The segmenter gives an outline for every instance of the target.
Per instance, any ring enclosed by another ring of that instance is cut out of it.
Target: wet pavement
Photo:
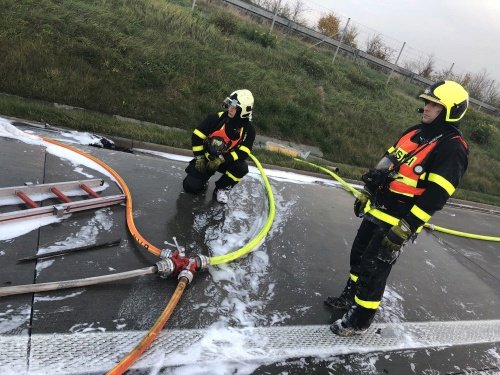
[[[408,245],[392,271],[383,301],[367,343],[343,341],[329,347],[331,340],[327,325],[342,316],[324,307],[323,300],[328,296],[340,293],[347,279],[350,247],[361,220],[353,216],[351,195],[328,180],[305,181],[298,176],[273,177],[273,171],[267,171],[276,201],[276,219],[264,243],[252,253],[233,262],[196,275],[163,331],[163,343],[155,351],[155,344],[132,373],[220,373],[287,374],[417,373],[464,373],[483,370],[491,374],[500,371],[500,243],[467,239],[436,232],[423,231],[414,244]],[[147,276],[81,288],[0,298],[0,373],[104,373],[135,345],[161,314],[176,285],[176,280]],[[182,192],[182,180],[187,162],[143,154],[134,154],[77,145],[81,149],[102,160],[118,172],[132,192],[136,227],[147,240],[162,249],[175,238],[192,254],[218,255],[242,247],[256,235],[267,218],[267,204],[264,187],[255,169],[233,190],[227,207],[212,201],[213,178],[206,193],[195,197]],[[125,206],[117,205],[92,211],[82,212],[11,239],[0,241],[0,287],[84,278],[153,266],[158,259],[136,243],[126,229]],[[116,195],[121,192],[111,179],[86,166],[82,166],[48,152],[43,147],[0,136],[1,187],[22,185],[26,182],[45,183],[103,177],[110,185],[102,195]],[[463,231],[494,236],[500,236],[500,215],[448,207],[433,217],[434,224]],[[70,246],[112,241],[121,238],[119,246],[80,252],[37,262],[18,263],[16,259]],[[410,323],[453,322],[440,339],[425,336],[418,344],[405,339],[412,332]],[[468,340],[467,336],[492,321],[493,338]],[[57,350],[57,337],[75,341],[76,352]],[[203,338],[221,342],[219,349],[203,347]],[[232,353],[221,334],[232,333],[230,345],[242,349]],[[379,345],[381,340],[393,335],[399,340],[392,346]],[[0,213],[21,209],[22,205],[0,206]],[[89,367],[75,367],[80,357]]]

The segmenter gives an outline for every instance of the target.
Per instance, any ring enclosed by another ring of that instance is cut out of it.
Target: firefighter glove
[[[413,234],[413,232],[409,224],[405,220],[401,219],[398,224],[391,227],[387,234],[383,239],[381,245],[385,248],[393,251],[394,252],[399,251],[404,244],[408,241]]]
[[[357,217],[361,217],[364,216],[364,210],[367,204],[370,199],[370,195],[366,190],[362,190],[356,199],[354,203],[354,212]]]
[[[223,160],[225,159],[221,156],[214,158],[207,163],[207,169],[210,171],[216,171],[225,160]]]
[[[207,169],[207,159],[203,156],[196,156],[195,161],[195,169],[198,171],[202,173],[205,173]]]

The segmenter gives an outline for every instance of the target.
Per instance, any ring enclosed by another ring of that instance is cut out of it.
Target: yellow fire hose
[[[425,223],[424,227],[431,230],[434,230],[453,235],[463,237],[488,241],[500,242],[500,237],[482,235],[470,233],[449,229],[435,225],[430,223]],[[351,186],[336,174],[328,169],[307,161],[298,158],[294,158],[294,160],[312,166],[321,170],[329,175],[344,186],[347,189],[356,197],[359,195],[359,192]]]
[[[189,281],[186,277],[180,277],[177,287],[164,310],[153,326],[146,335],[131,352],[126,355],[108,374],[123,374],[140,356],[145,351],[158,335],[165,325],[172,314],[180,299]],[[43,137],[43,141],[68,149],[93,161],[109,172],[117,181],[126,197],[126,216],[128,229],[136,241],[150,252],[159,257],[161,250],[150,243],[139,233],[134,223],[132,211],[132,197],[127,185],[117,172],[105,163],[91,155],[84,152],[76,148],[55,140]],[[275,216],[275,205],[274,198],[270,184],[260,163],[252,154],[249,154],[261,174],[265,187],[268,196],[269,210],[267,221],[259,233],[247,244],[241,248],[225,255],[210,258],[210,264],[213,265],[227,263],[243,256],[258,246],[263,240],[270,229]]]

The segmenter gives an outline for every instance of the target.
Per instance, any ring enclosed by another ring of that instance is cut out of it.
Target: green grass
[[[421,89],[395,77],[386,88],[387,75],[339,56],[332,67],[332,51],[312,48],[298,39],[278,33],[272,36],[267,35],[268,28],[236,14],[228,8],[200,3],[192,14],[190,0],[98,0],[32,1],[3,0],[0,18],[0,76],[0,91],[18,96],[86,108],[91,112],[68,111],[43,104],[4,96],[0,97],[0,113],[77,129],[181,147],[189,147],[190,132],[208,113],[218,111],[223,98],[234,89],[249,88],[255,95],[254,123],[258,133],[298,143],[319,146],[328,160],[341,167],[341,177],[357,179],[364,170],[375,164],[382,154],[405,128],[420,121],[415,109],[421,105],[416,97]],[[499,119],[471,109],[462,126],[471,146],[471,162],[461,188],[477,201],[500,196],[500,150]],[[186,130],[182,132],[118,121],[114,114]],[[262,153],[263,159],[282,164],[291,163],[274,156]]]

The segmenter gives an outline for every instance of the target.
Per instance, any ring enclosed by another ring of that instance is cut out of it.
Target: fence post
[[[450,68],[446,74],[445,78],[448,79],[449,79],[451,73],[455,63],[452,63],[451,67]]]
[[[348,20],[346,24],[342,33],[341,38],[338,45],[332,60],[332,65],[333,65],[340,47],[340,45],[342,42],[346,33],[348,25],[350,21],[350,18],[348,18]]]
[[[280,6],[281,0],[279,0],[276,5],[276,6],[272,21],[269,33],[271,34],[273,29],[276,17]]]
[[[493,80],[491,84],[490,85],[490,86],[485,95],[485,99],[484,100],[488,100],[489,95],[492,90],[495,80]],[[483,99],[482,101],[481,99],[480,104],[478,109],[479,111],[482,107]]]
[[[396,60],[393,66],[392,67],[387,80],[386,82],[386,86],[387,86],[395,69],[395,66],[397,66],[399,59],[406,44],[406,42],[403,42],[403,44]]]

